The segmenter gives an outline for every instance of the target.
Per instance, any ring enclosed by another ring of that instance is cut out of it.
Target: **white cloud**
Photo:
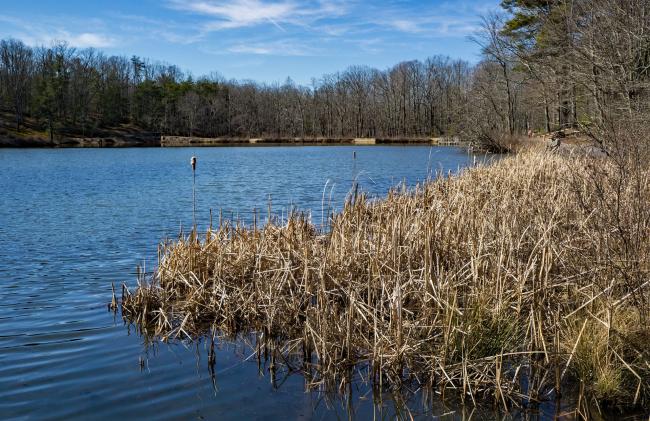
[[[205,35],[201,30],[193,25],[171,19],[153,19],[149,17],[139,15],[116,13],[110,13],[111,20],[118,23],[116,31],[130,34],[130,39],[144,39],[160,41],[161,39],[174,44],[187,45],[196,43],[204,39]]]
[[[103,48],[110,47],[116,44],[114,39],[101,34],[84,32],[84,33],[74,35],[74,34],[65,33],[63,39],[71,45],[76,47],[83,48],[93,47],[94,48]]]
[[[435,2],[405,2],[396,0],[380,5],[369,3],[364,4],[363,10],[356,10],[356,14],[366,25],[380,31],[393,31],[393,38],[401,33],[423,39],[439,37],[450,38],[464,37],[474,32],[480,24],[481,20],[480,16],[489,10],[499,6],[499,0],[462,0]]]
[[[422,31],[418,24],[410,20],[397,19],[392,21],[388,22],[388,25],[398,30],[405,32],[409,32],[413,33]]]
[[[76,32],[51,25],[34,20],[27,21],[13,17],[0,15],[0,21],[8,24],[4,30],[5,34],[0,32],[2,36],[9,36],[20,40],[31,46],[48,46],[56,42],[65,42],[73,47],[80,48],[104,48],[116,45],[116,39],[99,32],[90,32],[82,31]],[[14,27],[12,31],[10,27]]]
[[[457,18],[453,18],[448,16],[431,15],[408,19],[407,18],[387,19],[383,22],[377,21],[377,25],[385,25],[401,32],[412,34],[418,34],[426,36],[463,37],[475,32],[478,28],[480,19],[478,16],[469,16]]]
[[[326,35],[334,37],[339,37],[348,33],[353,29],[350,25],[342,24],[337,24],[335,25],[331,24],[326,25],[321,25],[318,29]]]
[[[238,43],[227,48],[227,52],[242,54],[264,55],[287,56],[305,56],[314,55],[314,51],[311,49],[297,43],[286,41],[278,41],[276,42]]]
[[[235,0],[228,2],[218,2],[211,0],[169,0],[169,6],[174,9],[204,16],[211,20],[203,24],[202,29],[207,32],[256,26],[263,24],[271,24],[284,31],[284,25],[308,26],[314,22],[330,17],[340,16],[346,12],[346,7],[342,3],[332,0],[323,0],[316,2],[297,2],[290,0],[277,1],[255,0]]]
[[[253,26],[265,22],[269,22],[277,26],[291,17],[297,15],[297,5],[290,3],[264,3],[258,0],[239,0],[226,4],[220,5],[205,1],[193,2],[183,2],[182,4],[186,10],[218,18],[220,20],[212,22],[205,27],[215,30]]]
[[[36,33],[32,32],[27,34],[23,33],[14,34],[14,36],[29,45],[34,46],[49,46],[55,43],[64,42],[72,47],[79,48],[106,48],[116,45],[114,39],[101,34],[85,32],[77,34],[73,34],[67,31],[61,30],[56,30],[47,33],[45,32]]]

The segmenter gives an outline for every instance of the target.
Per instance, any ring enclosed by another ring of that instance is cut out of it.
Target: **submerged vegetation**
[[[372,201],[361,195],[351,195],[342,212],[332,215],[327,228],[314,226],[307,215],[293,214],[285,222],[269,217],[265,224],[248,226],[224,220],[199,237],[195,232],[174,242],[161,245],[159,267],[151,279],[142,279],[135,292],[123,287],[121,307],[124,316],[150,338],[169,340],[195,339],[204,335],[256,333],[258,352],[271,359],[272,365],[290,363],[309,373],[312,384],[342,385],[349,381],[350,372],[361,365],[367,367],[367,380],[379,387],[395,387],[410,381],[471,402],[490,400],[504,409],[560,397],[567,391],[578,397],[575,413],[588,418],[589,411],[650,406],[650,216],[650,171],[646,168],[623,180],[609,158],[526,151],[493,164],[465,169],[458,177],[441,177],[410,190],[392,191],[385,199]]]

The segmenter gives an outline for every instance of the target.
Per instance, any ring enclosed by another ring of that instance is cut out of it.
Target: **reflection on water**
[[[270,197],[274,210],[281,215],[293,207],[311,211],[312,221],[317,224],[328,207],[339,207],[356,178],[360,188],[372,195],[384,195],[389,188],[403,181],[410,186],[438,171],[453,171],[471,164],[474,158],[458,148],[394,147],[268,147],[180,149],[0,150],[0,387],[0,418],[74,419],[101,418],[222,419],[283,419],[378,418],[443,416],[447,419],[502,418],[490,409],[463,407],[449,397],[441,401],[439,392],[416,386],[402,389],[375,391],[361,379],[345,391],[317,387],[305,393],[308,378],[279,363],[272,377],[268,361],[255,359],[250,343],[216,341],[213,372],[208,367],[209,345],[205,342],[148,343],[135,331],[124,327],[121,318],[105,311],[111,299],[111,283],[127,282],[133,288],[138,264],[150,273],[156,262],[159,240],[176,237],[180,228],[192,225],[192,181],[189,157],[197,155],[197,217],[200,230],[208,226],[211,209],[250,221],[254,210],[266,209]],[[360,378],[363,369],[353,373]]]
[[[198,376],[211,387],[215,397],[223,393],[221,377],[232,370],[255,369],[256,381],[264,383],[280,398],[289,396],[283,393],[284,386],[295,391],[297,386],[302,386],[306,411],[298,417],[338,419],[396,419],[485,420],[519,419],[534,420],[557,419],[574,419],[573,413],[568,409],[576,403],[554,400],[512,408],[505,414],[498,405],[490,402],[465,403],[460,400],[460,395],[451,390],[445,392],[419,383],[415,380],[397,385],[387,385],[379,389],[371,382],[368,367],[362,363],[354,367],[346,374],[347,378],[331,379],[319,378],[317,369],[304,368],[302,356],[295,352],[286,352],[291,344],[285,344],[273,350],[263,348],[257,334],[241,335],[236,338],[207,335],[194,340],[164,342],[145,340],[144,352],[148,361],[166,351],[176,352],[180,348],[193,352]],[[284,406],[288,402],[278,401],[268,404]],[[219,363],[223,357],[229,362]],[[147,361],[141,369],[147,370]],[[317,365],[315,357],[312,362]]]

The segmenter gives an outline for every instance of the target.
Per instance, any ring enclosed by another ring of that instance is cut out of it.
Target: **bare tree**
[[[29,102],[30,86],[33,68],[33,52],[21,42],[16,40],[12,39],[0,42],[0,80],[4,96],[13,109],[15,116],[16,129],[19,130],[24,121],[25,113]]]
[[[505,86],[507,111],[506,121],[508,134],[513,135],[515,130],[515,118],[512,70],[514,58],[510,52],[506,39],[501,33],[504,23],[503,18],[497,14],[490,14],[483,18],[482,31],[477,35],[472,38],[477,44],[481,46],[483,53],[488,60],[492,61],[498,65],[502,74],[502,80]]]

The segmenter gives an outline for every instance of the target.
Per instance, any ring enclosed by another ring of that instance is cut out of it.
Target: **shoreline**
[[[161,136],[153,134],[144,133],[140,134],[105,137],[79,138],[72,137],[52,140],[33,137],[14,137],[0,136],[0,149],[5,148],[19,149],[24,148],[48,148],[52,149],[65,148],[117,148],[140,147],[218,147],[241,146],[326,146],[348,145],[361,146],[386,145],[420,146],[424,145],[441,146],[465,146],[469,144],[454,138],[431,137],[361,138],[317,138],[259,137],[255,138],[241,137],[227,137],[211,138],[176,136]]]
[[[308,145],[383,145],[391,144],[410,145],[459,145],[462,143],[457,139],[437,137],[406,137],[384,138],[354,138],[350,137],[340,138],[265,137],[251,138],[243,138],[227,137],[213,138],[170,136],[161,136],[161,147],[223,146],[260,145],[293,145],[297,146]]]

